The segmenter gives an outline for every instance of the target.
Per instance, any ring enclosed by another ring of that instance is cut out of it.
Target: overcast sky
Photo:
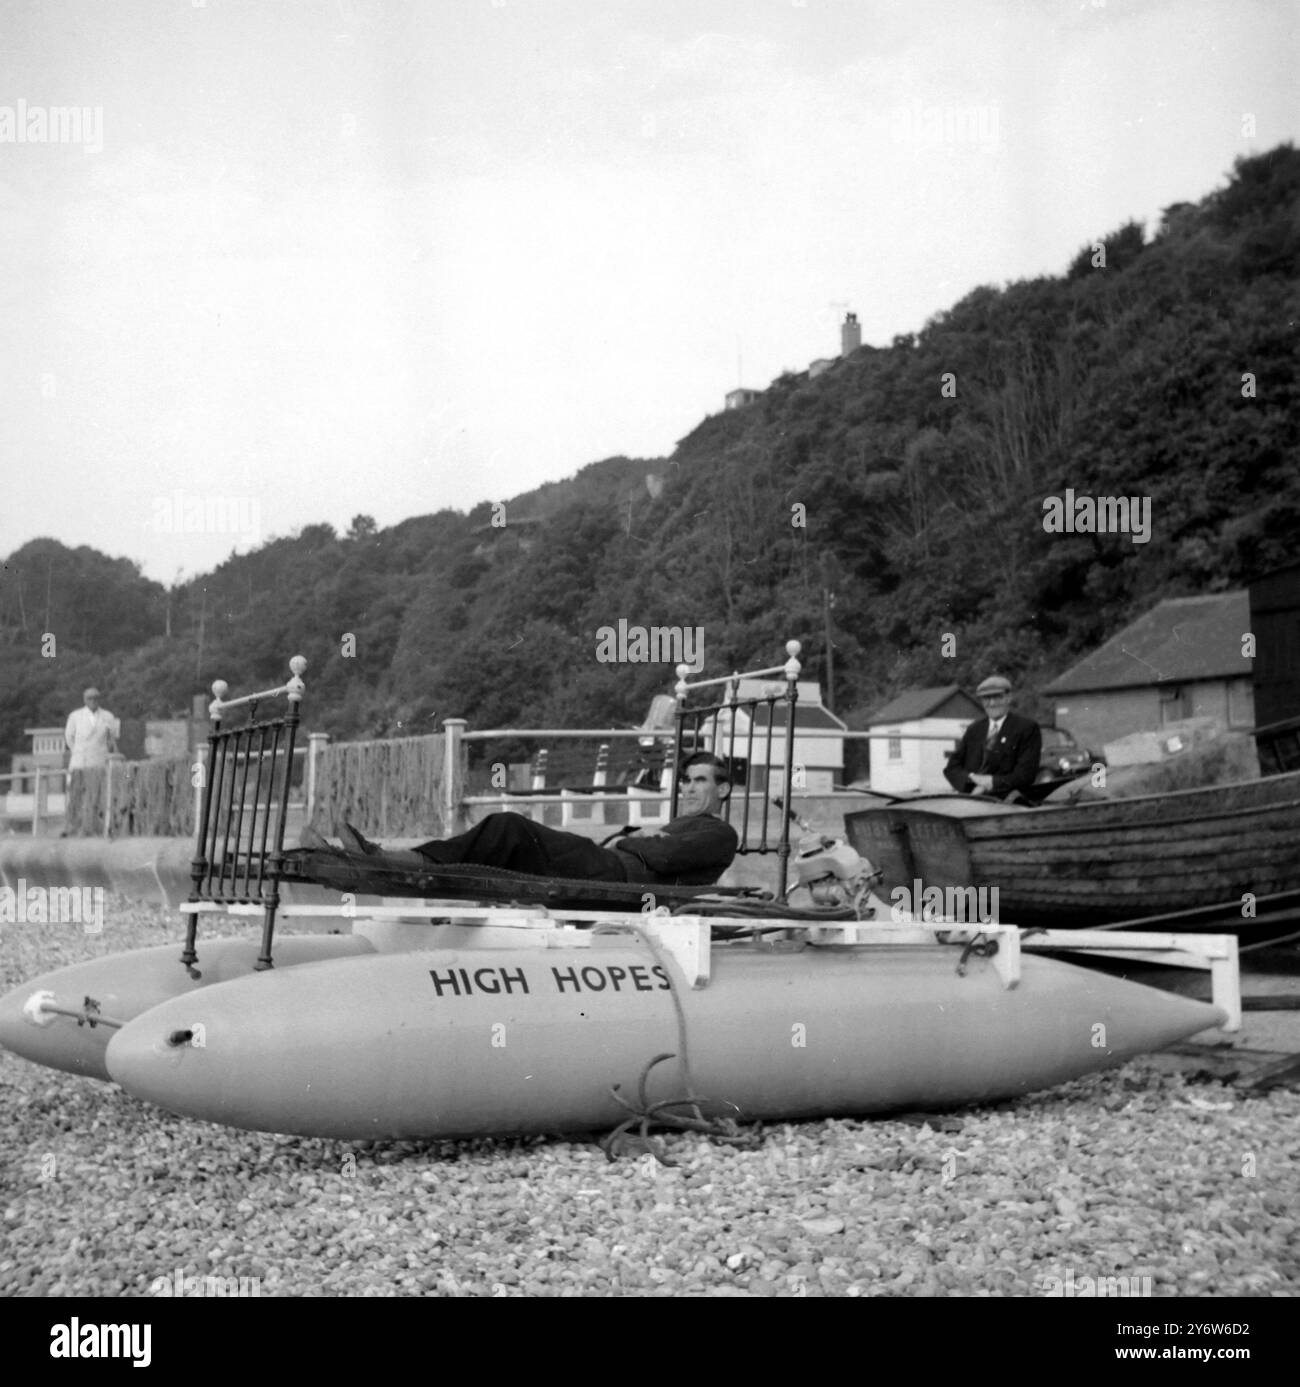
[[[361,511],[381,523],[510,495],[609,455],[663,456],[740,382],[754,387],[839,349],[838,323],[851,307],[874,345],[915,330],[977,285],[1063,272],[1078,247],[1134,216],[1153,229],[1161,208],[1222,186],[1234,158],[1300,138],[1300,6],[1289,0],[640,0],[5,0],[0,13],[0,555],[41,534],[132,558],[162,582],[316,521],[345,527]],[[49,109],[77,106],[79,123]]]

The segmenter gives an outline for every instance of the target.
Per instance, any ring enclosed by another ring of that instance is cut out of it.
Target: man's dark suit
[[[712,885],[732,861],[739,845],[734,828],[712,814],[682,815],[655,832],[618,838],[615,848],[603,848],[584,836],[545,826],[513,811],[490,814],[463,834],[422,844],[413,851],[433,864],[484,864],[542,876],[669,885]]]
[[[969,725],[945,767],[945,777],[959,792],[968,793],[974,788],[969,776],[973,773],[991,774],[993,778],[991,797],[1004,798],[1014,791],[1026,792],[1038,774],[1041,751],[1041,732],[1034,720],[1008,711],[992,747],[986,747],[989,719],[985,717]]]

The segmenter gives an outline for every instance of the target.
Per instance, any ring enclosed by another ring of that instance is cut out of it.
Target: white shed
[[[870,742],[871,790],[887,794],[933,793],[952,789],[942,774],[948,757],[967,726],[984,713],[979,703],[956,685],[905,691],[871,715],[867,730],[888,734],[887,740],[874,738]]]
[[[767,783],[769,793],[780,794],[785,761],[788,706],[785,700],[786,682],[778,679],[740,679],[737,694],[738,700],[773,697],[770,741],[766,709],[759,707],[751,729],[751,718],[742,707],[737,710],[733,737],[730,713],[725,709],[718,715],[716,739],[713,748],[718,754],[729,755],[748,764],[750,786],[757,788]],[[820,686],[816,681],[798,681],[795,713],[794,760],[795,769],[794,791],[807,794],[827,794],[842,777],[844,761],[844,738],[833,734],[846,731],[846,724],[822,705]],[[705,726],[706,733],[712,733],[712,718]]]

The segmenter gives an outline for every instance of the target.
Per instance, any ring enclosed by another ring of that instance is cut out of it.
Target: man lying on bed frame
[[[346,824],[339,831],[344,848],[340,852],[309,828],[302,834],[301,845],[364,866],[420,872],[444,864],[479,864],[537,876],[594,881],[646,883],[677,886],[713,884],[733,861],[738,845],[737,833],[717,815],[732,786],[725,762],[708,752],[697,752],[684,761],[680,779],[680,813],[656,833],[637,832],[618,838],[609,849],[583,836],[547,827],[515,811],[490,814],[466,832],[444,840],[432,840],[410,850],[384,850]]]

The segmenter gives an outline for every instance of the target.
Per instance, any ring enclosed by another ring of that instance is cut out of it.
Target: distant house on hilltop
[[[980,704],[956,684],[905,691],[872,714],[868,720],[868,731],[887,734],[889,739],[871,739],[871,790],[887,794],[928,793],[952,789],[942,774],[948,756],[968,724],[984,715]]]
[[[819,358],[810,363],[807,375],[809,379],[814,379],[827,371],[841,360],[859,350],[862,344],[861,327],[856,312],[846,312],[840,331],[841,341],[839,356],[827,358]]]
[[[1194,717],[1210,717],[1220,729],[1246,729],[1254,726],[1252,660],[1242,653],[1244,636],[1252,629],[1248,593],[1244,589],[1218,594],[1164,600],[1044,688],[1044,695],[1055,700],[1055,724],[1067,728],[1081,745],[1100,746],[1136,732],[1158,732],[1164,725]]]
[[[743,387],[739,387],[727,393],[725,397],[725,407],[729,410],[742,408],[751,404],[759,398],[762,392],[757,390]]]

